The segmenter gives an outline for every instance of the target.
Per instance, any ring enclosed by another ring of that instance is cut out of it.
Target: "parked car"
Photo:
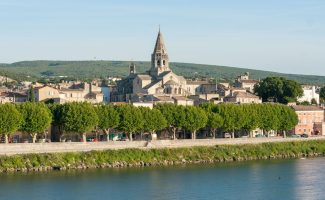
[[[224,133],[224,138],[231,138],[231,134],[229,133]]]
[[[305,133],[300,135],[302,136],[300,137],[307,138],[309,137],[309,135]]]
[[[258,138],[262,138],[267,137],[265,135],[261,134],[256,134],[255,137]]]
[[[295,134],[293,134],[289,137],[296,138],[301,138],[301,135]]]

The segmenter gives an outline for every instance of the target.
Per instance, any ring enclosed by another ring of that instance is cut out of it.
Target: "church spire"
[[[165,71],[171,71],[169,67],[169,60],[166,48],[164,42],[163,36],[160,30],[160,26],[159,28],[158,35],[156,41],[153,53],[152,54],[151,65],[150,74],[153,75],[159,76],[159,74]]]

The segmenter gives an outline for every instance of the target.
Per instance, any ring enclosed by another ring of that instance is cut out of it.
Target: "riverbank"
[[[308,141],[278,142],[255,144],[218,145],[214,146],[202,146],[183,148],[173,148],[131,149],[108,150],[100,151],[80,152],[58,153],[31,154],[4,156],[0,156],[0,172],[18,172],[41,171],[77,169],[100,168],[113,168],[136,167],[159,166],[177,165],[192,164],[213,163],[254,160],[281,159],[291,158],[325,156],[325,140],[310,140]]]
[[[284,138],[280,137],[260,138],[244,138],[226,139],[222,138],[212,139],[199,139],[193,140],[189,139],[169,140],[154,140],[149,142],[147,141],[120,141],[98,142],[89,142],[85,143],[81,142],[70,142],[60,143],[56,142],[52,143],[24,143],[4,144],[0,144],[0,155],[32,154],[47,153],[55,153],[76,152],[99,151],[109,150],[130,149],[149,149],[172,148],[189,148],[198,146],[202,146],[209,147],[219,145],[235,145],[254,144],[286,142],[300,141],[323,140],[325,141],[325,136],[317,136],[319,137],[299,138]]]

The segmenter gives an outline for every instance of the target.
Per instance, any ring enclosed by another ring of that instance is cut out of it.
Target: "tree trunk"
[[[36,143],[36,140],[37,134],[31,134],[32,139],[32,143]]]
[[[173,140],[176,140],[176,128],[174,127],[172,128],[173,134]]]
[[[232,132],[232,138],[236,137],[235,136],[234,129]]]
[[[85,144],[87,142],[86,133],[83,133],[82,135],[82,139]]]
[[[107,141],[111,140],[109,139],[110,129],[106,129],[105,132]]]
[[[132,141],[133,141],[132,134],[133,133],[129,133],[129,140]]]
[[[196,131],[193,131],[192,134],[192,138],[193,140],[196,139]]]
[[[9,142],[8,135],[6,134],[4,135],[5,139],[5,144],[8,144]]]
[[[269,131],[267,131],[267,136],[269,139]]]
[[[216,129],[211,130],[213,131],[213,139],[217,138],[216,137]]]
[[[286,131],[283,131],[283,137],[286,138]]]

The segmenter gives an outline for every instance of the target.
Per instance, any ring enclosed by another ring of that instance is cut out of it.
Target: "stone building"
[[[298,99],[299,102],[303,102],[306,101],[310,103],[311,103],[313,99],[317,102],[318,105],[320,102],[320,100],[319,93],[317,93],[316,86],[307,85],[303,85],[302,87],[303,91],[303,96],[299,98]]]
[[[44,85],[46,86],[36,87],[34,88],[35,100],[39,102],[44,101],[52,100],[52,101],[57,103],[76,102],[102,103],[104,98],[104,96],[101,90],[101,88],[95,85],[88,83],[70,84],[72,85],[68,84],[65,83],[58,86],[50,86]]]
[[[141,101],[146,99],[144,98],[138,98],[138,96],[148,96],[148,99],[168,99],[167,102],[178,102],[182,104],[192,104],[192,100],[187,100],[188,96],[206,93],[216,93],[216,84],[209,83],[208,81],[197,81],[187,80],[182,76],[176,75],[171,69],[169,65],[169,58],[162,34],[160,31],[159,31],[151,58],[151,67],[146,73],[137,73],[135,64],[131,63],[129,67],[129,76],[117,82],[117,87],[112,88],[111,97],[111,101],[116,102],[124,101],[128,102]]]
[[[235,83],[234,86],[238,88],[243,88],[252,93],[254,93],[254,87],[258,82],[259,81],[250,79],[249,74],[249,72],[247,72],[242,75],[238,76],[236,80],[235,79]]]
[[[298,124],[294,129],[294,133],[297,134],[319,135],[325,135],[325,130],[324,113],[324,109],[316,106],[311,106],[295,105],[291,107],[295,110],[295,111],[298,116]]]

